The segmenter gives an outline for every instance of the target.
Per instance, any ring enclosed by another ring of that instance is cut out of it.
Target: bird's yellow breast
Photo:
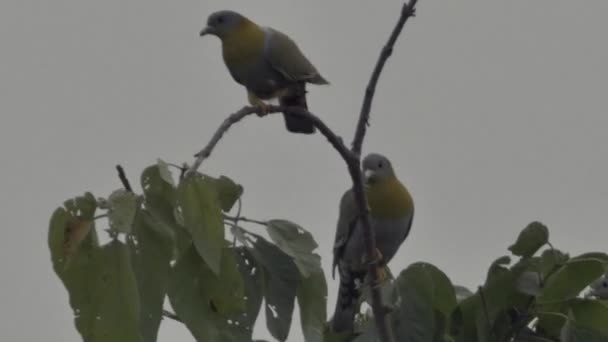
[[[248,20],[244,20],[240,25],[232,30],[222,38],[222,49],[224,61],[229,68],[238,68],[245,67],[259,61],[263,54],[265,35],[263,30],[256,24]]]
[[[392,177],[373,184],[368,187],[366,192],[372,218],[373,217],[385,219],[397,218],[401,218],[413,212],[413,201],[411,196],[407,190],[396,177]]]

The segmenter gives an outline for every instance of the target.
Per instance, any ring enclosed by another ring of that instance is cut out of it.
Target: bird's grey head
[[[236,12],[227,10],[215,12],[208,16],[207,25],[200,33],[200,36],[208,35],[209,34],[217,36],[221,38],[225,36],[232,30],[238,27],[246,18],[240,14]]]
[[[394,172],[391,164],[389,160],[384,156],[380,154],[374,153],[369,154],[363,159],[362,164],[363,171],[365,178],[366,183],[371,184],[383,179],[389,178],[394,176]]]

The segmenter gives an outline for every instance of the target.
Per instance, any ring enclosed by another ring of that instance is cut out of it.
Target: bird
[[[321,85],[329,83],[304,55],[294,41],[284,33],[269,27],[262,27],[237,12],[226,10],[210,13],[205,28],[201,30],[200,36],[213,35],[221,39],[223,60],[233,79],[247,89],[249,104],[260,107],[263,114],[268,109],[264,100],[278,98],[280,106],[291,107],[300,107],[307,110],[306,83]],[[294,133],[311,134],[315,132],[315,127],[309,119],[294,116],[284,112],[284,117],[287,130]]]
[[[384,267],[394,256],[409,234],[414,214],[414,203],[412,197],[407,189],[398,179],[389,159],[381,154],[371,153],[362,160],[362,168],[365,179],[365,190],[370,211],[371,226],[375,233],[377,252],[379,259],[379,267]],[[361,284],[367,275],[367,264],[365,260],[365,244],[361,219],[352,188],[345,192],[341,199],[333,252],[334,258],[331,276],[335,276],[335,269],[338,268],[340,282],[334,314],[331,323],[331,327],[334,332],[353,331],[354,320],[358,307],[358,302],[360,291],[356,283]]]

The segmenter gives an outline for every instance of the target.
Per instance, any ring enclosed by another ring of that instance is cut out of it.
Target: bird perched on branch
[[[295,106],[307,109],[306,94],[306,83],[319,84],[329,84],[303,54],[295,43],[286,35],[271,28],[259,26],[241,14],[231,11],[220,11],[211,14],[208,18],[206,27],[200,32],[201,36],[210,34],[218,37],[222,43],[223,59],[233,79],[247,89],[250,104],[262,107],[265,112],[265,104],[263,100],[278,98],[280,106]],[[284,113],[285,121],[288,131],[296,133],[312,134],[315,130],[313,125],[309,120]]]
[[[370,211],[371,225],[375,233],[377,252],[379,259],[379,267],[385,266],[393,257],[408,235],[412,223],[414,212],[414,206],[412,198],[408,191],[396,176],[391,164],[385,156],[378,154],[370,154],[362,161],[367,198]],[[340,283],[334,315],[332,321],[332,328],[335,332],[352,331],[355,315],[358,310],[358,300],[360,291],[357,287],[356,280],[362,283],[367,273],[366,248],[360,216],[353,191],[348,189],[342,197],[340,204],[340,209],[333,252],[334,258],[332,274],[338,268],[340,279]]]

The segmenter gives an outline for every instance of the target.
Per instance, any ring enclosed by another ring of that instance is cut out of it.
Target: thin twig
[[[227,215],[224,215],[224,219],[230,221],[235,225],[237,225],[237,222],[240,221],[266,226],[268,223],[264,221],[246,218],[247,217],[239,217],[239,218]]]
[[[133,192],[132,188],[129,181],[126,176],[125,172],[122,166],[120,165],[116,165],[116,170],[117,168],[119,178],[122,184],[126,191],[131,192]]]
[[[178,322],[183,323],[183,321],[175,314],[167,310],[163,309],[163,316],[169,318]]]
[[[487,304],[485,299],[485,295],[484,295],[482,286],[479,286],[478,289],[480,296],[480,297],[482,304],[484,315],[486,319],[489,328],[493,336],[495,341],[498,341],[498,336],[490,320],[489,313],[488,314]]]
[[[352,144],[351,144],[353,152],[357,155],[361,154],[362,145],[369,120],[372,102],[380,75],[386,62],[393,52],[393,48],[408,18],[409,18],[415,15],[415,7],[418,0],[411,0],[403,5],[400,17],[391,34],[387,42],[383,48],[378,59],[366,89],[364,98],[354,138]]]

